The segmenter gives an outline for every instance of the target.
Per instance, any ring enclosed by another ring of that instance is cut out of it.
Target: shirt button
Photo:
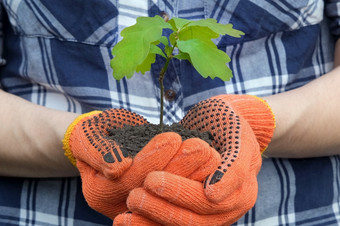
[[[165,11],[161,11],[159,14],[164,20],[166,23],[169,19],[169,16]]]
[[[0,66],[2,66],[6,65],[6,60],[1,58],[0,56]]]
[[[176,92],[174,90],[170,89],[166,91],[165,92],[165,99],[169,101],[173,101],[176,97]]]

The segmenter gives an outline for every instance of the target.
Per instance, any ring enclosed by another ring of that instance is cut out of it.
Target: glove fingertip
[[[215,149],[211,148],[209,149],[212,150],[208,153],[211,155],[208,159],[205,164],[204,164],[200,167],[194,172],[190,175],[187,177],[190,179],[203,182],[206,177],[212,173],[213,173],[216,168],[217,168],[221,161],[221,157],[220,155]]]
[[[163,169],[177,152],[182,142],[181,136],[176,133],[172,132],[166,132],[157,135],[150,140],[146,146],[135,156],[133,160],[135,164],[142,162],[145,168],[140,170],[144,171],[148,169],[148,165],[154,165],[161,164]]]
[[[125,216],[127,215],[124,213],[122,214],[118,214],[120,215],[116,216],[113,222],[113,226],[126,226],[131,225],[130,223],[131,221],[129,216]]]
[[[208,143],[199,138],[191,138],[184,141],[181,147],[183,153],[186,154],[195,153],[199,151],[204,152],[201,150],[207,149],[211,148],[210,147]],[[200,148],[197,148],[198,147]]]
[[[126,213],[119,214],[114,220],[113,225],[116,226],[154,226],[161,225],[148,219],[140,215],[130,212],[124,212]]]
[[[142,208],[143,206],[143,200],[144,200],[146,195],[146,191],[141,187],[139,187],[130,191],[130,192],[127,198],[126,202],[128,209],[134,211],[134,209],[138,207]]]
[[[144,181],[144,183],[143,185],[145,189],[149,191],[153,191],[158,190],[164,186],[165,186],[166,182],[164,175],[167,172],[161,171],[153,171],[148,174]]]
[[[103,167],[102,171],[105,177],[109,179],[115,179],[119,177],[131,166],[133,161],[132,158],[126,158],[121,162],[117,162],[109,164],[105,164]]]
[[[182,139],[180,135],[174,132],[164,132],[162,133],[157,135],[152,139],[156,144],[158,143],[162,145],[164,144],[168,144],[170,142],[172,146],[176,144],[176,147],[181,145],[182,141]]]
[[[218,170],[216,170],[213,174],[209,175],[204,182],[203,187],[204,185],[204,192],[206,197],[210,202],[214,203],[218,203],[224,200],[228,195],[228,186],[229,184],[225,182],[222,178],[224,174],[224,173]]]

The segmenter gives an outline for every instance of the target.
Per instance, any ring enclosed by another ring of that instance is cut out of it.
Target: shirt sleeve
[[[326,3],[325,8],[325,12],[328,17],[330,21],[330,27],[332,35],[333,35],[337,38],[340,38],[340,0],[326,0],[325,3]]]
[[[2,0],[0,0],[0,67],[6,64],[6,61],[3,56],[4,48],[4,40],[3,25],[4,13],[2,5]],[[2,86],[0,81],[0,89],[2,89]]]

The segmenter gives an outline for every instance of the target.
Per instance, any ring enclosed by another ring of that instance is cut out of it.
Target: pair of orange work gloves
[[[247,95],[220,95],[201,102],[195,105],[180,122],[184,127],[192,130],[209,131],[214,138],[212,146],[198,138],[191,138],[183,141],[179,135],[173,132],[168,132],[157,135],[133,158],[129,156],[127,152],[114,141],[107,138],[107,129],[127,125],[139,125],[149,123],[141,116],[123,109],[112,109],[101,112],[92,112],[79,116],[69,127],[63,140],[65,153],[73,164],[79,169],[82,180],[83,193],[88,203],[92,208],[114,220],[114,225],[228,225],[235,222],[254,206],[257,196],[257,175],[260,169],[262,161],[261,154],[269,144],[275,127],[274,115],[266,102],[258,97]]]

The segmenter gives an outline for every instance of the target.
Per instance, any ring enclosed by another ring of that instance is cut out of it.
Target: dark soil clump
[[[159,125],[151,124],[146,124],[148,125],[130,126],[128,125],[121,128],[112,129],[108,130],[109,134],[109,138],[114,140],[119,146],[127,151],[131,156],[135,156],[153,137],[160,133],[159,130]],[[180,123],[175,123],[171,125],[164,125],[163,132],[173,132],[177,133],[181,136],[183,140],[196,137],[206,141],[210,146],[213,140],[213,136],[208,132],[200,132],[196,130],[191,130],[184,128]]]

